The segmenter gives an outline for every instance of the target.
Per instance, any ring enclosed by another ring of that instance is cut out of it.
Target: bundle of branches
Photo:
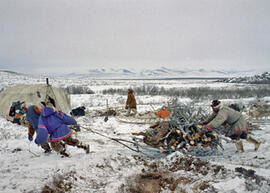
[[[168,108],[171,114],[169,121],[158,122],[150,127],[150,129],[144,132],[137,133],[133,133],[133,135],[144,135],[143,142],[153,147],[159,147],[161,153],[166,152],[179,151],[190,152],[196,149],[196,153],[200,153],[200,149],[210,148],[211,149],[215,149],[219,146],[223,149],[221,142],[217,133],[212,132],[208,132],[204,134],[200,135],[197,126],[198,122],[205,119],[206,115],[205,111],[200,108],[196,110],[194,108],[192,109],[190,105],[178,104],[174,101],[172,106],[171,103]]]
[[[194,102],[185,104],[183,103],[179,103],[177,98],[172,98],[174,99],[169,100],[167,107],[170,112],[170,119],[174,121],[178,120],[178,124],[183,125],[197,123],[206,118],[208,114],[208,111],[200,106],[196,106],[196,102],[195,104]]]

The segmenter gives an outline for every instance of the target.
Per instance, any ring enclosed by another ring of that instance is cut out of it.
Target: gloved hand
[[[208,122],[206,121],[201,121],[197,124],[202,125],[207,125]]]
[[[207,131],[207,130],[204,126],[200,125],[197,125],[198,133],[200,136],[206,133]]]
[[[81,131],[80,126],[81,125],[76,124],[78,125],[74,125],[74,129],[76,132],[80,132]]]
[[[29,135],[28,136],[28,140],[31,142],[33,140],[33,136]]]
[[[39,146],[39,145],[41,145],[36,142],[36,138],[34,142]]]

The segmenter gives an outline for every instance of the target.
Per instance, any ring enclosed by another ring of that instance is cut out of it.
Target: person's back
[[[247,132],[248,128],[247,122],[241,112],[235,110],[229,107],[230,106],[222,105],[224,106],[220,109],[219,113],[224,115],[226,119],[225,122],[231,126],[231,129],[227,131],[227,135],[230,136],[234,135],[238,133]]]
[[[226,116],[226,122],[231,125],[232,124],[233,124],[242,116],[241,112],[235,110],[231,108],[226,105],[223,105],[220,110],[219,113],[224,114],[222,115]]]
[[[66,146],[64,145],[63,145],[62,141],[66,144],[80,148],[82,148],[87,152],[85,153],[89,153],[89,146],[88,144],[84,144],[77,139],[73,139],[71,135],[72,135],[72,132],[70,128],[68,128],[68,125],[77,125],[77,123],[75,119],[58,110],[53,107],[51,107],[45,106],[42,111],[39,119],[38,128],[37,132],[38,134],[35,140],[35,143],[40,144],[48,141],[52,143],[51,144],[52,149],[64,156],[69,156],[69,154],[66,150]]]
[[[26,114],[26,119],[32,127],[36,130],[37,130],[38,126],[38,122],[40,115],[41,112],[37,106],[33,105],[32,105],[28,107],[28,110]]]
[[[38,106],[34,105],[32,105],[28,107],[28,110],[26,114],[26,119],[28,122],[28,140],[31,142],[33,139],[33,137],[38,128],[38,123],[41,111],[41,110]],[[42,143],[41,146],[45,151],[45,153],[47,153],[51,152],[51,149],[48,143],[46,142],[44,143]]]
[[[136,110],[136,101],[135,97],[133,93],[134,91],[131,89],[128,90],[128,95],[126,103],[127,106],[131,108],[135,108]]]
[[[126,109],[128,109],[127,115],[131,115],[130,114],[132,110],[136,116],[137,112],[136,101],[134,94],[132,93],[135,92],[131,89],[128,89],[128,96],[126,102]]]
[[[39,120],[39,125],[44,125],[51,136],[52,140],[57,140],[61,135],[61,139],[64,135],[66,137],[71,135],[72,132],[71,131],[67,126],[68,125],[75,125],[77,124],[75,120],[71,117],[67,115],[60,111],[58,111],[51,107],[45,107],[42,111]]]

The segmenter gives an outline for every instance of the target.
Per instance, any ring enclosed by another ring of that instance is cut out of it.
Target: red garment
[[[164,110],[161,110],[157,112],[156,111],[156,115],[160,117],[161,118],[165,119],[165,118],[169,117],[170,113],[167,109],[162,109]]]

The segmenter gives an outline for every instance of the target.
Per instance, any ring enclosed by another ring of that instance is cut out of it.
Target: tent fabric
[[[37,105],[40,101],[45,101],[50,97],[54,100],[56,104],[56,108],[68,114],[71,110],[70,98],[69,94],[62,89],[53,87],[49,85],[43,84],[35,84],[33,85],[19,85],[8,88],[1,92],[0,93],[0,115],[5,116],[12,103],[18,101],[25,101],[27,106],[33,105]]]

